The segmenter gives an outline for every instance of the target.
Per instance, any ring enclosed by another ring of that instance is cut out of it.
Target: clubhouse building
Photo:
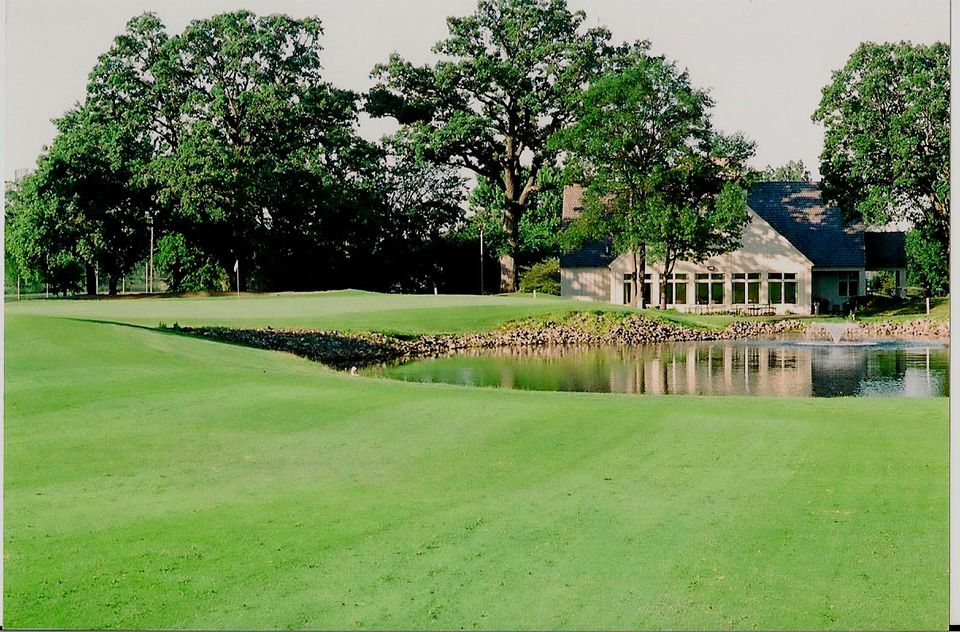
[[[825,205],[817,184],[803,182],[770,182],[755,184],[747,199],[749,222],[745,225],[739,249],[699,262],[678,261],[665,283],[666,307],[686,312],[732,312],[766,314],[806,314],[842,311],[852,299],[866,294],[867,273],[883,270],[893,271],[898,291],[902,293],[905,282],[905,234],[901,232],[866,231],[861,224],[846,224],[838,207]],[[561,257],[561,295],[578,300],[634,305],[631,254],[614,255],[609,242],[595,241]],[[648,262],[643,285],[644,304],[659,306],[662,264]],[[564,190],[563,217],[567,221],[580,215],[583,189],[572,185]]]

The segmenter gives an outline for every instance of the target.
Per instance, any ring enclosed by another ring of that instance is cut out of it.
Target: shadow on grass
[[[879,317],[912,316],[922,317],[926,316],[926,303],[924,298],[915,298],[892,305],[886,304],[881,304],[875,307],[862,309],[858,312],[858,316],[867,317]],[[931,315],[943,306],[947,305],[949,299],[941,297],[939,298],[931,298],[930,303]]]
[[[286,352],[321,363],[332,368],[343,370],[355,366],[391,361],[407,353],[401,340],[377,334],[355,335],[321,331],[258,329],[237,329],[222,327],[182,327],[176,324],[169,326],[161,324],[156,327],[100,319],[68,318],[74,321],[117,326],[164,334],[219,342],[243,347]]]

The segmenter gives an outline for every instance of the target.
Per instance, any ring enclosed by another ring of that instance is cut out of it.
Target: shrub
[[[229,275],[215,260],[198,249],[187,244],[182,235],[178,234],[165,235],[158,241],[155,264],[161,276],[167,279],[170,292],[182,292],[212,290],[229,290]]]
[[[559,260],[556,258],[550,258],[531,266],[522,274],[520,286],[521,291],[528,292],[536,291],[542,293],[560,296],[560,273]]]
[[[878,294],[886,296],[896,296],[897,292],[896,281],[894,273],[890,271],[884,270],[875,273],[867,282],[869,291],[873,294]]]

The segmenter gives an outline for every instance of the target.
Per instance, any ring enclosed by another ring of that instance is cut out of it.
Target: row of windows
[[[725,303],[725,273],[696,273],[695,277],[694,296],[696,305],[716,305]],[[768,273],[768,304],[797,304],[797,273]],[[732,304],[759,304],[762,273],[733,273],[732,278]],[[687,290],[689,282],[689,275],[685,273],[667,274],[664,290],[667,304],[687,304]],[[624,274],[624,304],[632,304],[632,274]],[[644,274],[644,303],[649,303],[651,278],[651,274]],[[856,281],[853,281],[852,292],[856,293]]]

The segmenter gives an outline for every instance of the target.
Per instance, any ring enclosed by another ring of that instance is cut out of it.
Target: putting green
[[[150,324],[197,319],[290,324],[299,306],[285,306],[275,321],[268,313],[224,315],[218,298],[165,303],[153,300],[7,305],[6,320],[4,623],[7,627],[244,628],[942,628],[947,618],[947,400],[654,397],[506,391],[401,383],[344,375],[292,356],[231,346],[130,326],[71,320],[66,316]],[[470,327],[478,309],[491,303],[384,308],[384,298],[374,296],[365,312],[355,301],[299,324],[357,321],[404,328]],[[435,322],[403,321],[405,309],[433,310]]]

